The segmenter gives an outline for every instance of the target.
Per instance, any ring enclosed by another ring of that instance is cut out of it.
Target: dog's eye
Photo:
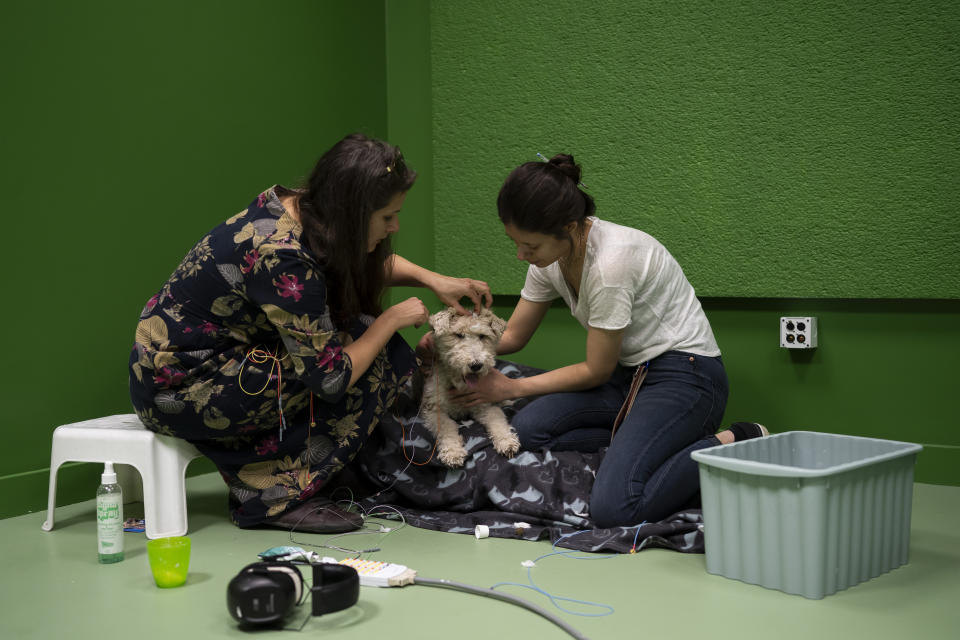
[[[455,336],[458,339],[464,339],[465,337],[466,336],[462,333],[456,333]]]

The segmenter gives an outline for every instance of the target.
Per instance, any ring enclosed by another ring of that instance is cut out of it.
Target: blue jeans
[[[630,387],[635,368],[618,366],[607,383],[586,391],[557,393],[539,397],[520,410],[512,421],[524,450],[571,450],[593,452],[608,446],[592,489],[590,509],[592,519],[598,527],[629,526],[645,521],[658,521],[682,509],[696,497],[699,490],[698,465],[689,455],[692,451],[720,444],[714,434],[721,423],[728,395],[728,382],[722,359],[671,350],[652,360],[632,409],[611,440],[612,425]]]

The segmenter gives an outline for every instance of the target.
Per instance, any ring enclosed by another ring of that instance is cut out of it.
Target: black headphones
[[[227,606],[231,615],[243,625],[254,626],[269,625],[280,621],[302,602],[306,594],[303,578],[297,566],[289,562],[257,562],[244,567],[230,582],[227,589]],[[317,616],[345,609],[357,603],[360,589],[359,576],[354,568],[346,565],[329,563],[312,564],[313,571],[313,583],[309,590],[312,596],[312,615]]]

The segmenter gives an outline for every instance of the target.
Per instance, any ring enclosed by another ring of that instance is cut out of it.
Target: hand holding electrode
[[[452,307],[459,313],[463,315],[471,313],[460,304],[460,300],[465,297],[470,299],[474,305],[474,312],[479,313],[483,307],[489,308],[492,304],[492,295],[488,284],[483,281],[466,278],[455,278],[441,275],[430,287],[444,305]]]
[[[384,312],[395,324],[397,330],[412,326],[419,327],[428,321],[429,311],[423,302],[418,297],[411,297],[404,301],[393,305]]]

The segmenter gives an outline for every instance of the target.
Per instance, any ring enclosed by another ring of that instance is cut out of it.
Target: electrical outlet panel
[[[817,317],[780,317],[780,347],[791,349],[809,349],[816,348],[818,344]]]

